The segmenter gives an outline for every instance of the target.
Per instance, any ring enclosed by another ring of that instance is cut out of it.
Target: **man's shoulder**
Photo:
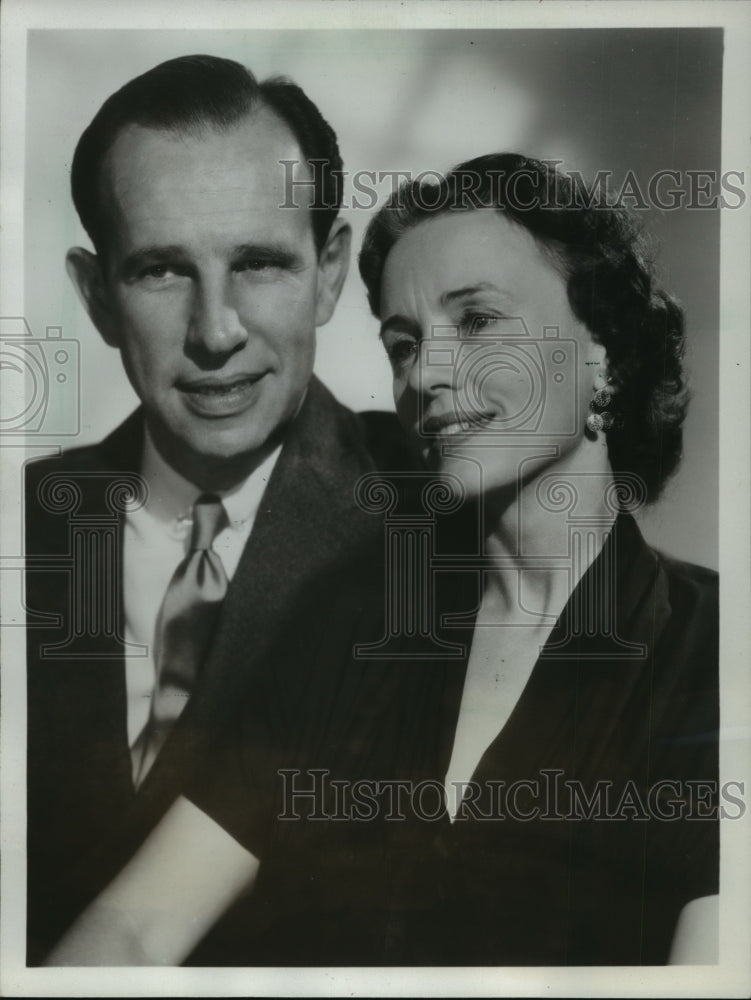
[[[377,469],[384,472],[396,472],[415,469],[418,465],[419,460],[402,427],[394,413],[373,410],[354,414],[360,426],[366,447]]]
[[[314,461],[320,470],[327,469],[330,473],[333,469],[355,471],[358,475],[373,469],[386,473],[406,471],[421,467],[416,450],[411,445],[395,414],[376,410],[356,412],[337,399],[326,386],[314,376],[310,384],[305,404],[291,436],[296,453],[303,454],[308,462]]]
[[[27,511],[40,507],[40,492],[46,487],[57,492],[62,503],[66,483],[75,490],[83,481],[92,482],[96,476],[109,481],[125,474],[135,476],[139,467],[142,438],[142,422],[140,412],[136,411],[115,430],[100,441],[67,449],[58,454],[28,461],[24,468],[24,500]],[[57,505],[53,496],[51,501],[53,509]],[[42,502],[43,507],[50,506]]]
[[[49,474],[60,473],[74,473],[80,471],[91,471],[101,466],[101,442],[85,445],[65,450],[55,455],[32,459],[25,464],[24,471],[27,482],[37,482]]]

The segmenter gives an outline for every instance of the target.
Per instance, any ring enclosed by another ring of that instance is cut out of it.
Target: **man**
[[[350,246],[349,227],[337,217],[339,154],[333,132],[301,89],[284,80],[259,84],[242,65],[211,56],[173,59],[131,81],[106,101],[78,143],[72,167],[72,198],[96,251],[71,249],[67,269],[93,322],[107,343],[117,348],[142,407],[103,442],[29,466],[26,487],[29,610],[47,616],[46,628],[29,628],[28,852],[29,864],[28,964],[39,962],[74,917],[125,862],[184,788],[231,707],[248,695],[254,678],[275,669],[274,639],[291,628],[305,635],[349,555],[379,530],[376,520],[355,508],[352,488],[362,474],[379,466],[398,467],[408,460],[395,424],[385,414],[357,417],[340,405],[312,375],[316,328],[330,319],[346,276]],[[281,160],[301,162],[298,207],[288,208]]]

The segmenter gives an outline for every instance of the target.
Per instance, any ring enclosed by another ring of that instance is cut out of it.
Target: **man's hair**
[[[101,172],[104,158],[121,130],[130,125],[182,134],[196,132],[208,127],[218,130],[229,130],[257,107],[265,107],[274,112],[292,132],[306,161],[317,161],[312,167],[314,181],[312,223],[316,250],[321,252],[341,204],[341,176],[342,164],[335,133],[300,87],[285,77],[274,77],[259,83],[249,69],[232,60],[206,55],[191,55],[166,61],[128,82],[106,100],[80,138],[73,157],[71,176],[72,198],[82,223],[98,253],[106,252],[107,226],[101,203]]]
[[[417,224],[443,213],[491,207],[529,232],[565,278],[571,310],[606,351],[608,370],[615,391],[610,409],[618,419],[607,432],[608,453],[614,474],[629,473],[639,476],[645,485],[647,503],[656,500],[668,476],[679,466],[682,450],[682,427],[689,399],[682,363],[684,344],[683,311],[673,298],[657,286],[653,264],[633,213],[621,205],[593,206],[591,194],[553,166],[515,153],[489,154],[461,164],[439,183],[407,182],[394,193],[368,226],[358,264],[374,315],[380,317],[381,278],[388,253],[402,235]]]

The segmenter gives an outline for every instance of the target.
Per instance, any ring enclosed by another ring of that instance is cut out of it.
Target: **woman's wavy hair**
[[[368,226],[358,264],[373,313],[380,318],[380,285],[387,254],[406,230],[440,213],[492,207],[529,232],[566,278],[571,310],[605,349],[614,393],[611,409],[617,419],[606,435],[613,474],[629,473],[643,480],[646,502],[655,502],[667,478],[678,466],[682,451],[682,428],[689,397],[683,370],[684,331],[683,312],[677,302],[657,285],[648,246],[633,213],[624,206],[610,204],[550,164],[515,153],[490,154],[462,163],[438,183],[406,182],[391,197]]]

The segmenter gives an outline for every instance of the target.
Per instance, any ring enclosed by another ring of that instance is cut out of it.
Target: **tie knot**
[[[217,496],[208,494],[204,494],[197,499],[193,508],[193,524],[191,542],[191,551],[210,550],[217,534],[226,527],[229,522],[225,508]]]

